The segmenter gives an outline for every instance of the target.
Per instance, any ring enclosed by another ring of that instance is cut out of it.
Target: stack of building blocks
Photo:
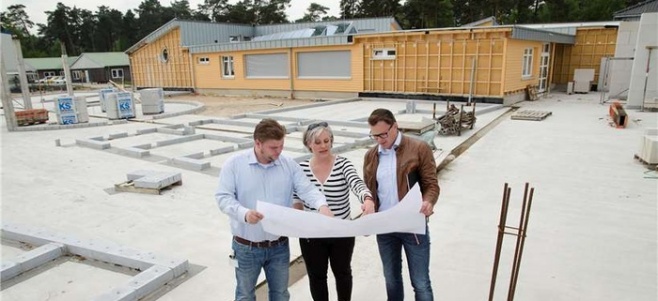
[[[48,119],[48,111],[45,109],[29,109],[22,111],[16,111],[15,114],[18,125],[21,126],[34,124],[41,123],[45,123]]]
[[[609,113],[614,123],[616,128],[625,128],[627,124],[627,119],[628,121],[627,115],[623,107],[620,103],[615,101],[611,104],[609,109]]]
[[[174,185],[182,185],[182,176],[180,172],[165,172],[146,170],[137,170],[127,174],[128,181],[126,182],[114,185],[117,191],[146,193],[151,194],[160,194],[162,190]]]
[[[159,114],[164,112],[164,93],[162,88],[152,88],[150,89],[144,89],[139,91],[142,108],[142,113],[146,115],[149,114]]]

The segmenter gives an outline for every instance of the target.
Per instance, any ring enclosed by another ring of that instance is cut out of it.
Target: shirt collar
[[[392,147],[392,150],[396,150],[399,146],[401,142],[402,137],[402,133],[398,130],[397,132],[397,136]],[[384,149],[381,145],[378,145],[378,151],[380,154],[383,153],[391,151],[391,150]]]
[[[257,164],[266,167],[274,165],[280,165],[280,158],[268,164],[263,164],[259,162],[255,154],[255,148],[252,148],[249,152],[248,150],[247,159],[249,165]]]

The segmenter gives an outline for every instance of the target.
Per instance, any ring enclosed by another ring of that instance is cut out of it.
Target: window
[[[209,57],[199,57],[198,61],[200,65],[201,64],[209,64],[210,60]]]
[[[44,77],[53,76],[54,76],[57,74],[53,71],[47,71],[45,72],[44,73]]]
[[[76,70],[78,71],[72,71],[72,78],[75,80],[80,80],[82,76],[82,71]]]
[[[289,57],[288,53],[272,53],[268,54],[252,54],[244,55],[244,74],[245,78],[289,78]]]
[[[394,49],[374,49],[373,52],[372,59],[377,60],[388,60],[395,59],[396,57],[396,50]]]
[[[337,79],[347,79],[351,78],[351,52],[349,51],[330,51],[308,52],[301,52],[297,53],[297,74],[298,78],[311,78],[316,79],[320,78]]]
[[[532,76],[533,53],[533,48],[526,48],[524,51],[523,57],[522,78],[528,78]]]
[[[233,57],[231,56],[222,56],[222,67],[221,65],[222,73],[222,77],[233,77],[235,76],[234,69]]]
[[[164,63],[168,62],[168,52],[167,48],[164,48],[161,53],[160,56],[160,61]]]
[[[111,70],[112,76],[112,78],[124,78],[123,69],[113,69]]]

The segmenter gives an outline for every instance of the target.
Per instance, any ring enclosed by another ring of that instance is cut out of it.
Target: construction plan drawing
[[[257,202],[257,210],[265,216],[261,221],[264,230],[275,235],[309,238],[348,237],[371,235],[396,232],[402,232],[420,234],[426,234],[426,218],[420,211],[422,203],[422,197],[417,183],[407,194],[399,204],[388,210],[363,216],[354,220],[347,220],[328,217],[315,212],[307,212],[260,201]]]

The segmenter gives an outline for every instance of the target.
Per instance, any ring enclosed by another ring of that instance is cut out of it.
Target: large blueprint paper
[[[419,212],[422,204],[422,197],[417,183],[407,194],[399,204],[388,210],[364,216],[355,220],[347,220],[332,218],[313,212],[307,212],[259,201],[256,209],[265,216],[261,221],[265,231],[275,235],[294,237],[312,238],[343,237],[370,235],[395,232],[403,232],[421,234],[425,234],[426,226],[425,216]]]

